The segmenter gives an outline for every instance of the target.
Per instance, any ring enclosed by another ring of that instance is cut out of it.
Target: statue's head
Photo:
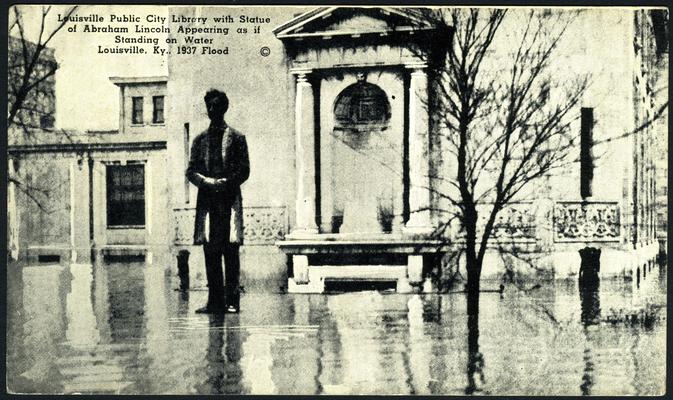
[[[205,94],[204,99],[208,115],[211,121],[218,121],[223,119],[224,115],[228,111],[229,102],[228,98],[225,92],[215,89],[211,89]]]

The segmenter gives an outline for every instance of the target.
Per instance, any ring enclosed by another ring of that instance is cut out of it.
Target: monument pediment
[[[359,36],[372,34],[381,35],[397,32],[411,32],[422,30],[431,29],[428,23],[424,21],[417,10],[407,8],[403,9],[392,7],[320,7],[300,15],[273,30],[278,39],[298,39],[314,37],[353,36]]]

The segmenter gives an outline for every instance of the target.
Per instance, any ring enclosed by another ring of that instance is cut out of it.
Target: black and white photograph
[[[8,7],[6,177],[6,393],[17,395],[223,395],[664,396],[667,392],[667,274],[669,13],[667,7],[303,5],[128,5],[23,4]]]

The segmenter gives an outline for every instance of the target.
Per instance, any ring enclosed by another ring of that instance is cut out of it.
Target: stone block
[[[423,255],[409,255],[408,258],[407,271],[407,275],[409,282],[414,283],[421,283],[423,279],[422,273],[423,273]]]
[[[305,255],[293,255],[292,258],[293,261],[294,283],[299,284],[305,284],[309,282],[308,263],[308,257]]]
[[[413,289],[409,282],[409,280],[405,278],[401,278],[397,280],[396,292],[399,293],[413,293]]]
[[[297,283],[295,278],[288,278],[288,293],[311,294],[315,293],[318,294],[323,293],[325,289],[324,284],[324,279],[320,277],[316,277],[316,278],[301,284]]]

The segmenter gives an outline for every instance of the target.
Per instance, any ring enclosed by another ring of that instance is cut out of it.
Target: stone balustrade
[[[553,242],[558,243],[589,242],[619,242],[621,239],[619,206],[617,202],[598,201],[600,202],[565,201],[549,202],[536,201],[532,202],[514,202],[507,205],[496,217],[491,238],[494,242],[511,243],[546,241],[547,231],[551,242],[551,232],[553,232]],[[478,228],[478,235],[480,236],[489,215],[492,205],[488,204],[478,206],[479,219]],[[464,233],[461,229],[455,237],[459,241],[464,238]]]
[[[283,206],[253,206],[251,207],[244,207],[244,240],[246,245],[273,245],[275,241],[283,239],[287,232],[288,220],[287,209]],[[174,244],[183,246],[192,244],[195,212],[195,208],[175,208],[173,212],[174,227],[175,231],[174,238]]]
[[[559,201],[546,207],[535,202],[516,202],[508,204],[498,215],[495,222],[492,238],[501,242],[535,242],[548,230],[553,231],[553,242],[558,243],[587,242],[619,242],[621,238],[619,206],[617,202],[603,202]],[[288,221],[287,208],[283,206],[244,207],[245,235],[245,243],[252,245],[272,245],[275,241],[283,239],[288,231]],[[194,217],[194,208],[178,208],[173,210],[175,233],[173,242],[177,245],[190,245],[192,240]],[[490,205],[479,206],[479,229],[485,225]],[[458,232],[457,239],[462,238],[465,234]]]
[[[620,219],[619,206],[617,202],[579,202],[561,201],[554,204],[554,238],[556,242],[616,242],[620,241]]]

